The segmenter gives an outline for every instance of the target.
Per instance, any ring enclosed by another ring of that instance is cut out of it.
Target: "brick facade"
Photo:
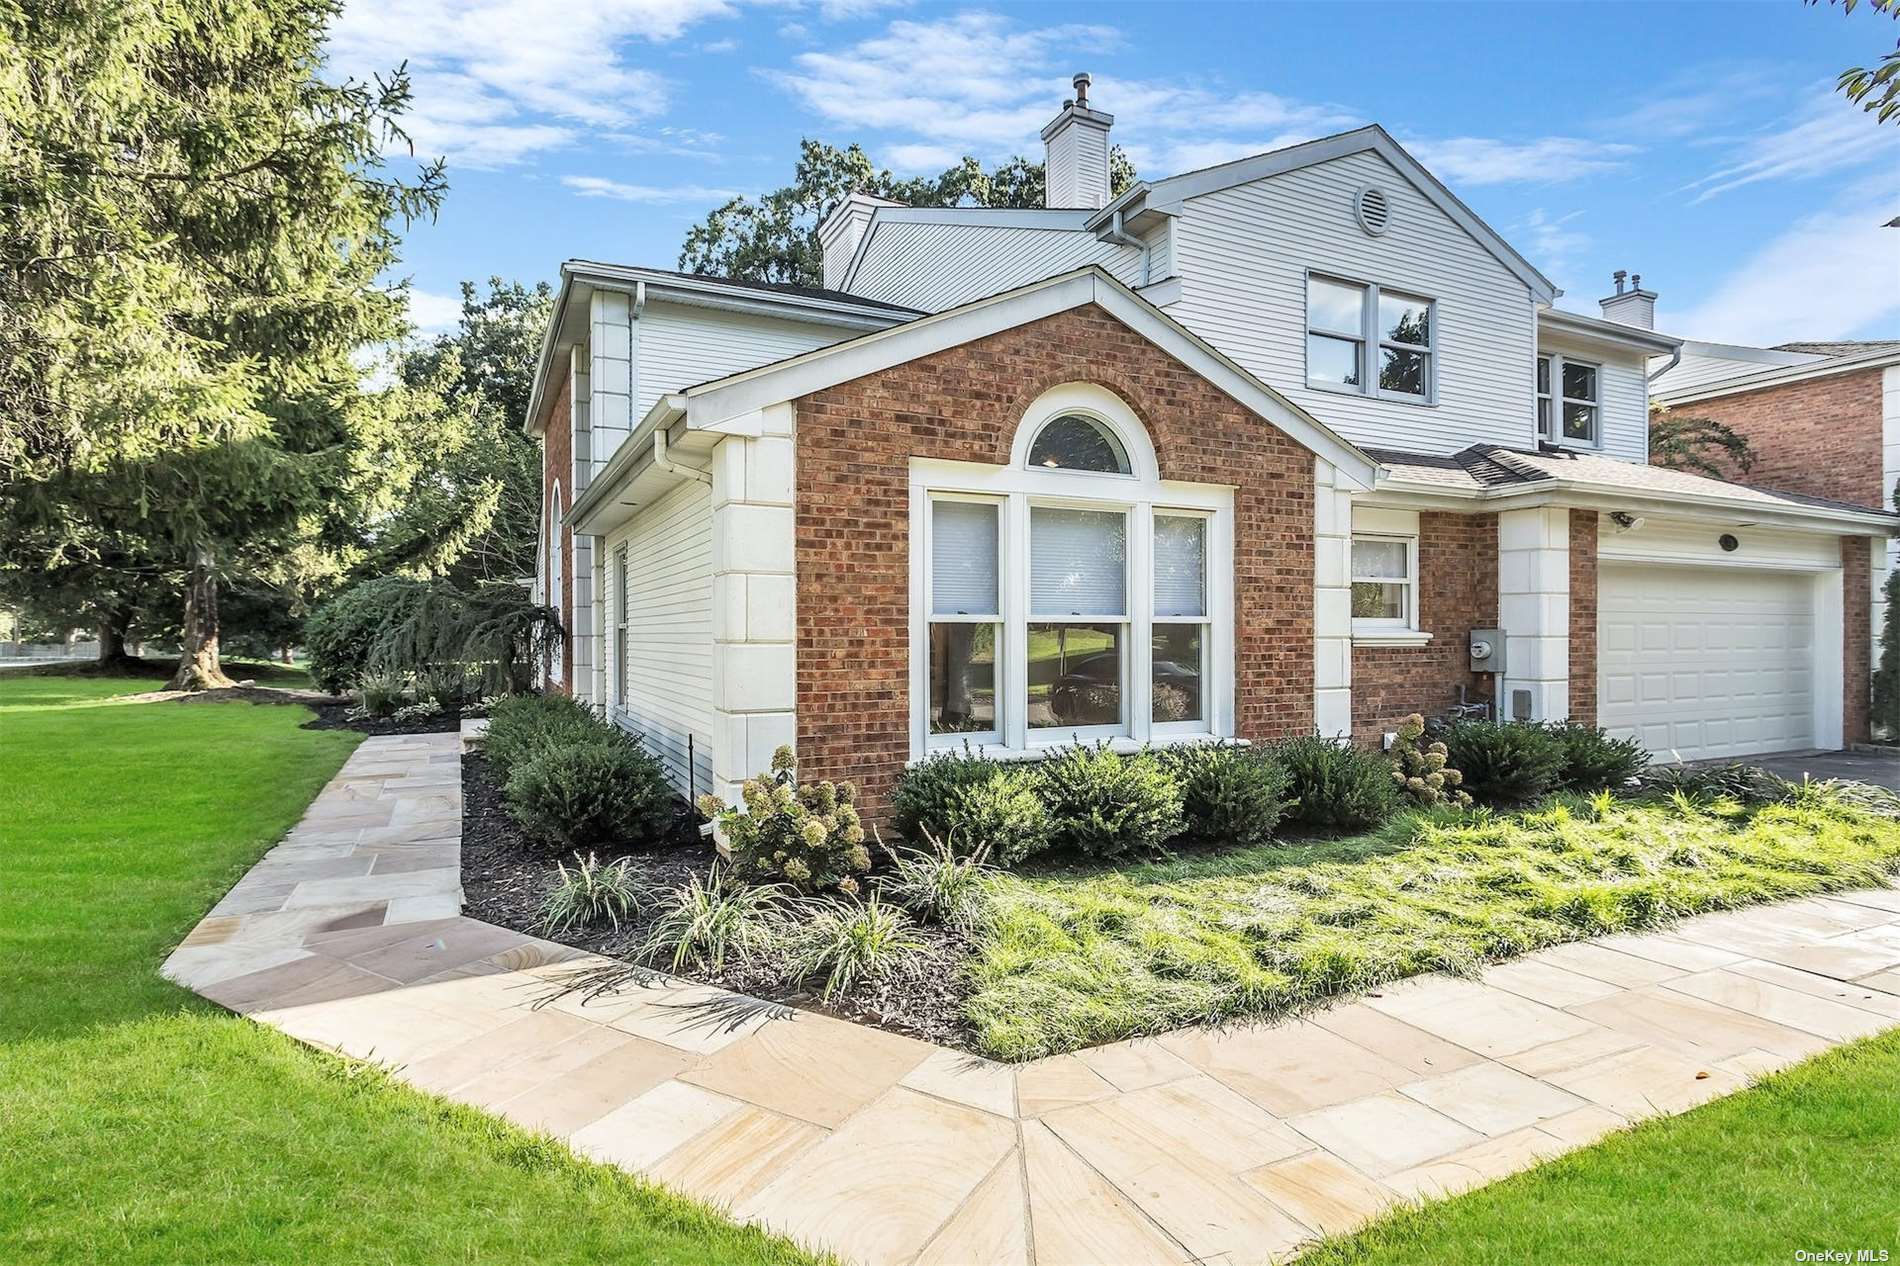
[[[572,628],[572,600],[574,593],[572,534],[564,527],[573,502],[572,475],[572,425],[571,388],[567,375],[562,374],[559,388],[548,408],[544,437],[543,519],[539,530],[546,536],[554,489],[558,480],[562,504],[563,530],[558,559],[543,559],[540,580],[543,594],[551,599],[553,591],[551,567],[557,565],[561,568],[563,609],[559,614],[564,628]],[[545,682],[548,688],[571,692],[574,677],[572,648],[564,639],[562,647],[563,682]]]
[[[1706,417],[1726,424],[1748,440],[1756,461],[1747,473],[1732,471],[1727,476],[1738,483],[1889,509],[1882,483],[1882,369],[1861,372],[1828,376],[1684,404],[1671,411],[1686,417]]]
[[[802,767],[814,777],[854,778],[874,816],[910,753],[909,460],[914,457],[1006,465],[1019,420],[1044,391],[1066,382],[1093,382],[1116,392],[1146,424],[1165,479],[1235,485],[1235,660],[1238,734],[1265,738],[1309,731],[1313,723],[1314,455],[1098,308],[1091,306],[1053,316],[804,397],[796,403],[797,743]]]
[[[1571,509],[1569,517],[1569,716],[1574,721],[1595,726],[1597,714],[1598,610],[1598,565],[1599,515],[1596,511]]]
[[[1843,653],[1845,657],[1843,672],[1843,739],[1848,745],[1870,741],[1871,677],[1871,537],[1843,537],[1841,543],[1843,593]]]
[[[1425,512],[1419,515],[1419,581],[1420,627],[1434,636],[1428,644],[1415,647],[1356,647],[1353,652],[1353,730],[1356,741],[1374,745],[1404,717],[1418,711],[1429,718],[1444,715],[1458,699],[1458,686],[1464,686],[1469,701],[1490,701],[1492,676],[1469,672],[1469,633],[1473,628],[1494,627],[1498,622],[1498,534],[1496,516]]]

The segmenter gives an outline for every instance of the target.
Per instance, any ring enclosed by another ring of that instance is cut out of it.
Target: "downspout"
[[[1668,363],[1660,369],[1647,375],[1646,382],[1653,383],[1679,365],[1682,358],[1682,348],[1679,344],[1672,354]]]
[[[652,461],[655,468],[665,472],[691,478],[711,487],[713,482],[710,472],[675,462],[668,456],[667,431],[663,428],[656,428],[654,432]]]
[[[1117,209],[1113,214],[1110,224],[1103,232],[1104,239],[1116,244],[1133,247],[1139,250],[1141,263],[1140,273],[1141,279],[1139,284],[1144,287],[1150,284],[1151,256],[1149,244],[1145,240],[1127,233],[1124,227],[1122,209]]]

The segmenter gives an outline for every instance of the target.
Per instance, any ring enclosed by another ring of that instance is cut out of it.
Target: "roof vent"
[[[1383,235],[1389,224],[1391,211],[1385,191],[1376,186],[1366,186],[1358,191],[1354,200],[1354,212],[1360,226],[1369,234],[1375,236]]]

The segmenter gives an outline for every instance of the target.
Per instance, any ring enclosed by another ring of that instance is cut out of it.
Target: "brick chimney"
[[[1114,116],[1091,109],[1087,96],[1092,77],[1085,72],[1074,76],[1075,98],[1065,101],[1061,111],[1040,133],[1045,143],[1046,170],[1045,207],[1100,209],[1110,201],[1109,152],[1108,136]]]
[[[1645,329],[1654,329],[1654,312],[1657,293],[1642,288],[1640,274],[1631,274],[1624,270],[1616,270],[1613,275],[1616,293],[1600,300],[1601,316],[1607,320]]]

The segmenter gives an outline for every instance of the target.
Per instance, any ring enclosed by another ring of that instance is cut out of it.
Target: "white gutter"
[[[1659,370],[1649,373],[1646,377],[1646,382],[1652,384],[1679,365],[1683,356],[1682,346],[1678,346],[1671,355],[1668,363]]]
[[[652,463],[655,468],[665,472],[691,478],[711,488],[713,481],[712,475],[708,471],[675,462],[668,455],[667,430],[659,427],[653,434]]]

